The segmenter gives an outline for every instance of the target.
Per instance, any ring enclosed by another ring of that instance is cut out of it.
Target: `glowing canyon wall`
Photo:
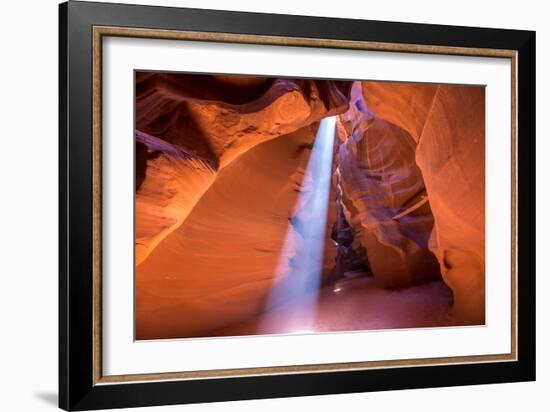
[[[309,190],[304,175],[320,120],[329,116],[338,115],[323,265],[323,283],[330,283],[347,271],[361,267],[372,275],[381,288],[402,288],[442,277],[454,294],[454,310],[459,323],[482,323],[484,310],[484,92],[483,88],[368,82],[361,83],[234,76],[209,76],[140,72],[136,74],[136,332],[138,339],[210,335],[258,315],[267,308],[269,292],[274,282],[274,272],[282,258],[289,266],[304,247],[299,233],[293,233],[292,248],[283,248],[287,231],[291,230],[298,196]]]
[[[318,125],[321,118],[345,112],[347,105],[350,83],[291,79],[219,78],[144,73],[138,75],[136,84],[137,142],[143,145],[144,163],[137,162],[140,183],[136,193],[136,285],[137,337],[142,338],[194,336],[244,320],[264,309],[276,267],[283,251],[283,244],[299,193],[308,190],[303,177]],[[325,259],[329,267],[336,253],[327,237]],[[300,249],[300,237],[295,235],[296,247],[287,251],[289,262]]]
[[[484,87],[447,85],[411,85],[396,83],[367,82],[363,84],[363,94],[369,108],[381,118],[399,125],[410,133],[416,143],[416,163],[422,174],[434,220],[434,226],[429,237],[429,248],[437,257],[443,279],[453,291],[455,312],[464,323],[484,323],[485,305],[485,91]]]

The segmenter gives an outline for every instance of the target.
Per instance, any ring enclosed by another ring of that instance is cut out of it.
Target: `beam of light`
[[[313,146],[297,201],[294,214],[289,223],[282,250],[276,270],[274,283],[267,299],[266,308],[276,308],[290,302],[293,309],[284,316],[270,317],[269,313],[260,323],[260,333],[299,333],[312,330],[316,314],[317,296],[321,282],[331,178],[336,117],[327,117],[321,121]]]

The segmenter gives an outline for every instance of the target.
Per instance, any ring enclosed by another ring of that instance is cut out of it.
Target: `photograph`
[[[324,79],[134,70],[135,166],[135,340],[141,340],[368,331],[385,329],[457,327],[485,325],[485,130],[485,85],[385,81],[381,79]]]
[[[186,412],[377,411],[437,412],[524,411],[527,399],[534,405],[548,405],[550,322],[550,278],[544,269],[548,232],[550,125],[543,116],[548,112],[550,27],[542,2],[529,0],[510,7],[470,0],[445,5],[438,1],[353,2],[217,0],[34,0],[2,3],[3,64],[2,219],[2,384],[1,410],[12,412],[165,410]]]

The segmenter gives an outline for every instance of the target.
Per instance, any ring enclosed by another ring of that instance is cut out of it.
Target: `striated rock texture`
[[[377,116],[399,125],[410,133],[418,143],[416,150],[416,162],[422,174],[435,223],[429,242],[430,248],[438,258],[444,280],[453,290],[455,312],[464,323],[480,324],[484,322],[485,305],[485,91],[483,87],[439,85],[418,85],[412,86],[393,83],[376,83],[366,82],[363,87],[363,94],[370,110]],[[415,116],[411,116],[410,102],[414,102]]]
[[[347,86],[345,82],[238,77],[233,82],[229,76],[221,77],[141,72],[136,75],[136,117],[137,129],[193,152],[223,167],[257,144],[289,133],[327,117],[342,112],[347,105]]]
[[[178,147],[157,138],[138,131],[136,135],[136,199],[135,204],[136,222],[136,264],[139,265],[160,242],[164,238],[182,223],[191,211],[193,207],[214,181],[216,174],[214,167],[209,161],[190,154]]]
[[[479,87],[440,86],[437,92],[418,147],[417,162],[424,175],[428,192],[433,209],[436,224],[430,240],[430,246],[439,259],[445,282],[452,288],[454,295],[454,309],[469,323],[483,323],[485,313],[485,110],[484,89]]]
[[[256,146],[219,172],[216,179],[182,224],[162,241],[136,271],[136,300],[137,338],[142,339],[216,335],[216,330],[243,321],[265,310],[266,300],[278,267],[291,265],[293,256],[301,252],[300,236],[289,223],[294,215],[297,196],[303,190],[302,181],[316,130],[315,126],[308,126],[288,135]],[[334,265],[335,252],[324,255],[328,265]],[[283,243],[290,236],[293,242],[283,253]]]
[[[136,235],[136,264],[141,264],[162,239],[179,226],[213,182],[217,172],[258,144],[290,133],[317,122],[325,117],[342,112],[347,108],[348,82],[282,79],[242,76],[217,76],[138,72],[136,76],[136,184],[136,220],[141,223]]]
[[[438,85],[408,83],[374,82],[362,82],[363,93],[368,103],[369,108],[374,108],[377,117],[382,118],[408,132],[409,135],[418,143],[428,116],[433,99],[438,87]]]
[[[436,258],[427,247],[433,225],[433,220],[422,175],[415,161],[416,142],[406,131],[374,115],[368,110],[363,97],[361,83],[356,82],[352,91],[350,110],[340,116],[345,136],[339,150],[337,162],[343,204],[349,222],[362,246],[366,249],[372,273],[379,284],[391,287],[405,287],[439,277],[439,268]]]

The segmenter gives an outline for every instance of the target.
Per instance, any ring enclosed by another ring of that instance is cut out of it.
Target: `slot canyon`
[[[480,325],[485,323],[485,88],[478,86],[362,81],[346,81],[148,72],[136,72],[135,195],[135,281],[136,339],[232,336],[281,333],[335,332],[382,329]]]

